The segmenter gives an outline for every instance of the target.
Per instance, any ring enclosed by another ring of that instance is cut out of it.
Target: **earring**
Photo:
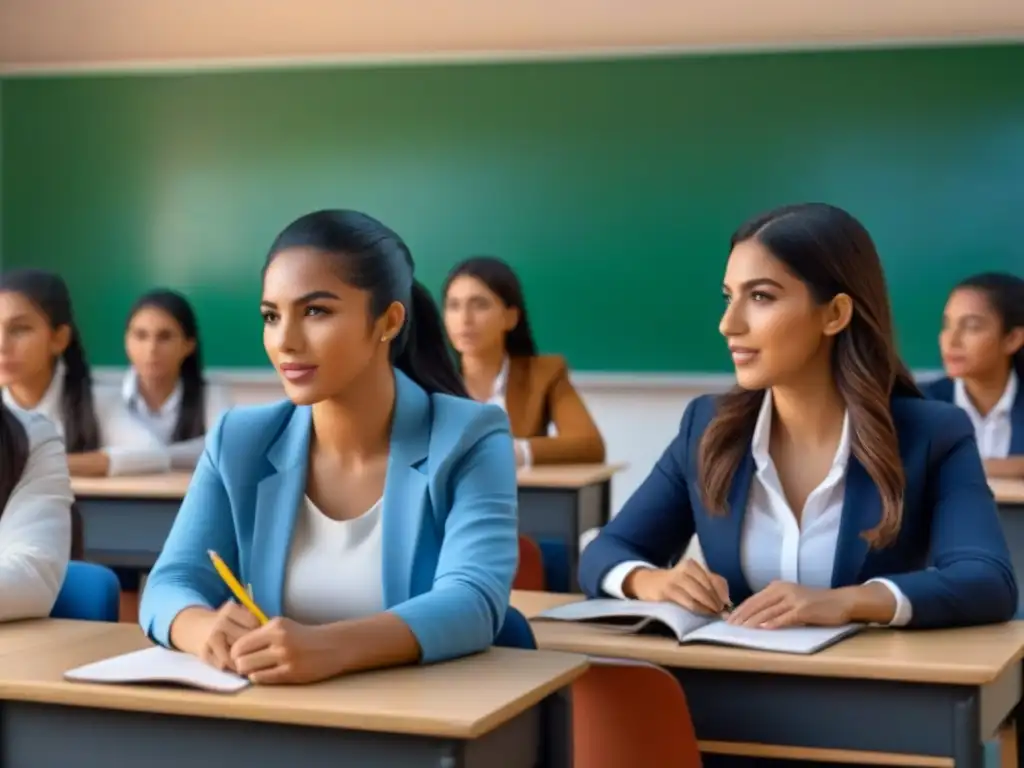
[[[382,343],[386,343],[389,341],[389,337],[386,335],[385,335],[381,337],[381,341]]]

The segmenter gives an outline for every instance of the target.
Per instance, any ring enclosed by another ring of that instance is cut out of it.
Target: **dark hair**
[[[20,481],[29,457],[29,445],[27,433],[17,416],[13,413],[0,401],[0,515]]]
[[[278,235],[271,247],[264,268],[264,273],[277,254],[288,248],[311,248],[332,257],[343,279],[349,284],[370,293],[370,314],[375,320],[394,302],[400,302],[406,308],[406,319],[401,330],[391,343],[392,363],[427,392],[469,397],[448,350],[438,310],[427,289],[414,279],[414,265],[410,250],[398,235],[379,221],[365,214],[349,210],[322,210],[297,218]]]
[[[889,402],[892,395],[922,396],[912,377],[899,358],[895,346],[892,317],[882,265],[871,236],[855,218],[839,208],[823,204],[803,204],[778,208],[748,220],[732,236],[731,247],[754,238],[808,287],[814,301],[824,304],[842,292],[852,299],[853,315],[848,327],[836,336],[831,356],[833,376],[849,412],[853,456],[860,461],[880,492],[883,514],[878,526],[861,534],[874,549],[892,543],[901,526],[905,477]],[[764,393],[737,389],[721,397],[715,417],[702,436],[699,461],[701,485],[707,507],[724,515],[732,479],[748,448]]]
[[[1009,333],[1018,328],[1024,329],[1024,279],[1008,273],[991,272],[974,275],[963,280],[954,288],[954,292],[960,289],[973,289],[982,292],[1001,321],[1004,333]],[[1024,344],[1011,358],[1011,366],[1017,373],[1019,377],[1024,378]]]
[[[445,298],[453,281],[464,274],[480,281],[501,300],[506,307],[518,310],[519,320],[516,326],[505,334],[505,348],[508,355],[514,357],[532,357],[537,355],[537,349],[530,325],[523,291],[518,277],[509,265],[500,259],[489,256],[476,256],[457,264],[449,273],[444,283],[442,294]]]
[[[65,368],[61,413],[64,430],[64,441],[68,452],[73,453],[97,450],[100,444],[99,428],[93,404],[91,372],[74,318],[70,294],[62,278],[54,273],[33,269],[21,269],[5,273],[0,280],[0,292],[11,292],[20,294],[38,308],[55,330],[66,325],[69,329],[69,342],[62,355]]]
[[[182,385],[182,401],[172,438],[173,442],[185,441],[204,435],[206,431],[205,414],[205,384],[202,374],[202,359],[197,320],[193,309],[184,295],[168,289],[156,289],[145,294],[136,301],[129,312],[126,328],[140,310],[150,307],[162,310],[173,318],[179,326],[185,338],[195,343],[193,351],[182,361],[179,374]]]

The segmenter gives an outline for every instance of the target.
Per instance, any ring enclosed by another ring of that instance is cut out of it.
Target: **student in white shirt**
[[[108,450],[114,460],[148,460],[153,471],[192,470],[202,453],[207,431],[231,404],[225,391],[204,381],[198,324],[192,306],[182,294],[166,289],[159,289],[147,293],[138,299],[129,313],[125,338],[126,353],[131,365],[122,386],[120,397],[129,417],[128,423],[154,437],[162,448],[139,455],[139,451],[123,451],[135,455],[121,458],[122,451],[116,447]]]
[[[711,615],[731,610],[727,621],[749,627],[832,626],[853,622],[920,627],[945,627],[1006,621],[1013,617],[1019,600],[1016,577],[969,418],[956,406],[923,398],[895,349],[892,317],[881,262],[870,236],[856,219],[835,206],[808,204],[783,207],[748,220],[733,236],[722,288],[726,305],[720,323],[735,365],[738,387],[725,395],[697,397],[686,409],[678,434],[638,490],[581,554],[579,582],[587,595],[672,602]],[[696,532],[706,564],[679,557]]]
[[[1024,279],[1005,273],[984,273],[967,278],[952,291],[946,303],[939,339],[944,368],[948,376],[923,387],[928,396],[958,405],[968,414],[974,427],[987,473],[991,476],[1024,477],[1024,331]]]
[[[461,372],[470,395],[478,401],[495,404],[507,411],[516,443],[516,456],[519,466],[562,463],[598,463],[605,460],[605,447],[601,434],[571,382],[566,361],[562,356],[538,354],[528,319],[522,288],[513,270],[498,258],[481,256],[462,261],[449,272],[443,290],[444,320],[449,340],[459,355]]]
[[[69,562],[72,530],[70,509],[73,501],[64,447],[54,425],[42,416],[23,412],[16,413],[0,404],[0,548],[0,621],[45,617],[50,613],[63,583]]]

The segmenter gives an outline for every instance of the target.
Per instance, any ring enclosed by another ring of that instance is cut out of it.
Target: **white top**
[[[340,522],[324,515],[308,497],[304,497],[293,534],[287,566],[283,597],[284,615],[300,623],[316,625],[364,617],[383,611],[382,499],[360,517]]]
[[[73,499],[64,446],[54,425],[41,416],[16,411],[28,434],[30,453],[20,481],[13,491],[0,516],[0,621],[45,617],[50,614],[64,580],[70,558],[71,538],[71,507]]]
[[[776,579],[817,588],[830,588],[844,501],[846,472],[851,450],[849,415],[845,416],[840,442],[828,474],[807,498],[799,522],[788,503],[769,452],[771,422],[773,409],[770,389],[765,394],[751,442],[752,454],[757,468],[751,486],[741,534],[741,569],[753,593],[759,591]],[[602,582],[602,589],[611,595],[624,599],[623,581],[637,567],[654,568],[650,564],[638,561],[620,563],[608,572]],[[888,586],[896,598],[897,607],[891,626],[904,626],[912,618],[912,605],[896,585],[885,579],[870,579]]]
[[[485,403],[495,405],[507,412],[506,401],[506,394],[510,363],[507,354],[493,385],[492,394]],[[515,443],[519,449],[524,459],[523,467],[528,467],[532,465],[532,454],[528,439],[515,439]],[[548,424],[548,436],[557,436],[557,429],[554,424]]]
[[[954,404],[966,411],[974,427],[979,450],[983,459],[998,458],[1007,458],[1010,454],[1012,431],[1011,413],[1017,394],[1019,383],[1016,372],[1011,370],[1005,390],[995,406],[984,417],[979,413],[967,393],[965,383],[960,379],[954,379]]]
[[[181,403],[180,386],[157,413],[151,412],[138,394],[134,376],[130,372],[121,388],[98,385],[93,386],[93,402],[100,434],[100,447],[110,458],[109,476],[162,473],[174,469],[192,469],[201,454],[205,438],[201,437],[179,443],[169,444]],[[65,373],[64,362],[58,362],[51,383],[37,405],[31,409],[22,409],[6,388],[3,392],[3,400],[8,407],[19,413],[33,412],[48,417],[62,438],[65,430],[61,406]],[[208,385],[206,389],[206,427],[211,427],[221,411],[230,407],[230,400],[220,388]]]

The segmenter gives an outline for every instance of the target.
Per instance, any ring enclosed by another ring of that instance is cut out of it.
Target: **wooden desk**
[[[228,765],[373,766],[535,766],[571,766],[568,711],[561,692],[586,670],[586,660],[578,655],[498,649],[451,663],[355,675],[312,686],[250,688],[232,696],[153,686],[95,685],[63,681],[66,669],[150,645],[136,626],[110,624],[88,641],[71,637],[31,653],[0,655],[0,704],[4,725],[0,735],[0,761],[4,765],[63,766],[102,768],[123,763],[126,748],[149,768],[185,765],[218,768]],[[66,630],[56,627],[55,639]]]
[[[992,736],[1021,700],[1024,622],[953,630],[922,631],[878,629],[866,631],[813,655],[801,656],[700,645],[681,646],[671,639],[608,632],[595,626],[538,621],[532,623],[540,648],[647,661],[671,668],[684,687],[702,750],[713,753],[830,761],[940,766],[951,765],[977,767],[982,765],[982,742]],[[512,603],[530,618],[548,607],[573,601],[573,596],[514,591]]]
[[[989,478],[989,484],[995,497],[999,510],[1000,518],[1018,580],[1024,586],[1024,479]],[[1024,618],[1024,588],[1022,588],[1018,606],[1018,618]]]
[[[83,522],[85,559],[116,567],[150,569],[162,548],[190,481],[190,475],[181,473],[150,476],[105,478],[74,478],[72,485]],[[580,537],[587,529],[604,525],[610,517],[610,480],[625,464],[545,466],[519,471],[520,531],[537,541],[545,551],[549,589],[568,591],[578,589],[576,578]]]
[[[545,574],[548,589],[557,592],[579,592],[577,577],[581,535],[589,529],[602,526],[610,520],[611,498],[610,480],[618,472],[626,468],[626,464],[592,465],[550,465],[521,470],[518,474],[520,532],[538,542],[544,556]]]

